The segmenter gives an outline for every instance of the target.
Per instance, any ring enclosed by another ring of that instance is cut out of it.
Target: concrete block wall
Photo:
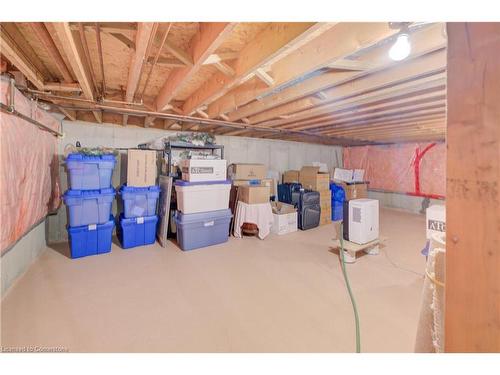
[[[319,161],[327,164],[329,169],[342,166],[342,147],[310,144],[297,142],[226,136],[217,136],[217,143],[224,145],[224,156],[228,163],[244,162],[265,164],[269,170],[281,172],[291,169],[300,169],[303,165],[307,165],[314,161]],[[159,129],[147,129],[135,126],[122,127],[118,125],[63,121],[63,129],[64,137],[59,144],[61,188],[63,192],[67,189],[67,176],[63,163],[64,147],[69,144],[75,145],[76,141],[80,141],[81,145],[90,147],[101,146],[120,148],[128,148],[137,147],[138,144],[148,142],[166,135],[172,135],[178,133]],[[48,217],[48,243],[67,241],[66,223],[67,225],[66,208],[63,204],[57,215]],[[121,171],[119,157],[118,163],[113,174],[113,186],[118,187],[125,181],[125,171]],[[117,213],[117,201],[115,199],[112,212]]]

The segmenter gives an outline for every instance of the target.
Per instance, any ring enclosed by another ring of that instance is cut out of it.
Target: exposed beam
[[[210,104],[233,88],[249,79],[255,74],[256,70],[278,59],[285,54],[289,53],[291,48],[295,48],[294,44],[301,43],[320,31],[324,31],[330,25],[309,23],[273,23],[262,31],[241,50],[237,59],[234,63],[235,77],[229,77],[221,73],[217,72],[187,99],[182,107],[185,114],[191,114],[200,106]]]
[[[227,76],[231,77],[235,75],[235,72],[233,68],[226,63],[219,61],[220,62],[216,62],[212,65],[215,67],[222,73]]]
[[[20,48],[16,45],[15,41],[11,38],[2,25],[0,23],[0,35],[1,53],[18,69],[23,73],[26,77],[37,89],[42,90],[44,86],[44,78],[38,69],[31,63],[27,59]]]
[[[157,96],[155,106],[157,111],[161,112],[168,106],[170,102],[191,78],[200,69],[204,62],[221,44],[232,31],[236,25],[235,23],[200,23],[200,31],[191,39],[187,53],[190,55],[194,65],[176,69],[171,72]]]
[[[266,85],[270,86],[270,87],[274,85],[274,80],[265,70],[261,69],[257,69],[255,73],[257,77],[263,81]]]
[[[328,95],[337,86],[371,74],[385,70],[396,69],[400,66],[409,64],[412,60],[429,53],[444,48],[446,44],[446,40],[442,33],[442,25],[434,25],[412,35],[412,51],[409,57],[403,62],[396,63],[387,58],[387,52],[390,46],[386,45],[381,46],[363,54],[363,61],[373,61],[373,69],[362,71],[334,71],[318,75],[281,90],[271,95],[265,96],[266,92],[270,94],[271,90],[264,91],[259,94],[260,100],[254,102],[244,106],[245,103],[241,103],[238,109],[228,115],[234,121],[242,117],[248,117],[256,114],[321,91]],[[311,108],[310,106],[301,108],[303,110]],[[445,67],[445,62],[443,62],[441,67]],[[442,62],[445,58],[443,53]],[[419,67],[414,70],[418,72]],[[223,110],[228,110],[226,106]],[[209,116],[211,113],[209,107]]]
[[[205,65],[214,64],[218,62],[221,62],[229,60],[233,60],[238,58],[238,52],[220,52],[222,53],[213,54],[208,57],[203,64]]]
[[[375,114],[402,113],[408,110],[416,109],[420,106],[426,107],[430,104],[445,104],[446,92],[443,85],[436,90],[433,90],[429,93],[423,95],[404,97],[401,99],[396,98],[395,100],[372,105],[362,109],[352,108],[348,111],[336,111],[336,113],[300,124],[291,124],[282,128],[312,129],[320,128],[333,122],[344,121],[354,121],[372,116]]]
[[[53,39],[43,22],[31,22],[30,25],[34,33],[44,46],[49,55],[51,56],[52,60],[61,74],[65,83],[70,83],[74,81],[71,73],[68,68],[55,44]]]
[[[321,100],[322,105],[318,105],[319,101],[315,98],[307,97],[281,106],[249,118],[252,123],[260,123],[264,120],[281,116],[288,113],[288,117],[278,119],[265,122],[266,125],[273,127],[285,127],[292,124],[300,124],[311,119],[349,108],[355,109],[377,101],[390,100],[395,97],[407,95],[411,95],[412,93],[445,85],[445,72],[426,75],[425,74],[434,72],[423,70],[424,78],[415,77],[412,71],[409,75],[401,74],[396,70],[392,74],[380,80],[368,78],[354,81],[350,84],[339,86],[335,92],[323,93],[326,98]],[[315,105],[309,109],[302,109]]]
[[[7,34],[22,54],[27,61],[39,71],[44,79],[51,81],[55,80],[57,77],[54,76],[40,59],[37,54],[20,31],[18,27],[16,22],[2,22],[0,25],[1,27]]]
[[[86,69],[80,56],[79,49],[68,22],[55,22],[53,25],[57,33],[63,49],[85,97],[90,100],[95,100],[94,92],[89,78],[89,74]],[[100,111],[92,111],[97,122],[102,123],[102,115]]]
[[[170,53],[176,57],[187,66],[191,66],[193,65],[193,61],[192,56],[191,56],[185,51],[184,51],[167,40],[165,43],[165,47]]]
[[[73,92],[77,93],[83,91],[78,83],[69,83],[49,82],[45,82],[43,88],[43,90],[48,91],[69,92]]]

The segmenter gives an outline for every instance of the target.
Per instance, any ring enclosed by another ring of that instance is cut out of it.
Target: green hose
[[[352,305],[354,313],[355,320],[356,338],[356,352],[361,353],[360,331],[359,324],[359,319],[358,312],[355,299],[351,289],[346,269],[345,264],[344,254],[343,233],[343,224],[341,221],[340,228],[339,238],[340,244],[340,255],[343,274],[349,295]]]

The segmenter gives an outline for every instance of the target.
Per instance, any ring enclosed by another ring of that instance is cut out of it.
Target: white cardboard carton
[[[273,216],[273,224],[271,229],[272,233],[280,235],[291,233],[297,231],[297,212],[294,206],[280,202],[272,202]]]
[[[333,180],[336,182],[344,182],[348,183],[357,182],[364,182],[364,172],[366,172],[362,169],[355,169],[353,170],[351,169],[335,168],[334,173]]]
[[[426,209],[426,238],[430,240],[433,233],[441,234],[445,233],[446,229],[446,210],[444,205],[432,205]]]
[[[192,159],[182,159],[179,164],[182,172],[182,179],[191,182],[214,181],[223,181],[227,179],[226,170],[226,160]]]

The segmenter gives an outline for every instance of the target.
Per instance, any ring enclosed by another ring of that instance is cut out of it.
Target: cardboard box
[[[305,189],[309,189],[319,191],[323,190],[325,191],[329,191],[330,177],[328,173],[319,173],[320,167],[316,166],[305,166],[300,170],[299,177],[299,181]]]
[[[354,183],[348,184],[344,183],[340,183],[340,184],[344,189],[346,197],[346,200],[365,198],[369,197],[368,196],[368,183]]]
[[[239,186],[238,191],[239,196],[239,200],[245,203],[250,204],[255,204],[268,203],[270,195],[270,186],[254,185],[249,185],[247,186]]]
[[[182,172],[182,180],[193,182],[210,181],[222,181],[227,179],[226,172],[226,160],[194,159],[185,159],[180,161],[179,166]]]
[[[351,169],[335,168],[334,171],[333,180],[336,182],[344,182],[348,183],[355,182],[364,182],[364,170],[362,169]]]
[[[433,234],[444,234],[446,230],[446,210],[444,205],[432,205],[426,209],[426,236],[429,240]]]
[[[272,233],[276,234],[281,235],[297,231],[298,225],[297,216],[297,212],[294,206],[285,203],[279,202],[271,202],[273,213],[273,224],[271,229]]]
[[[232,182],[233,186],[250,186],[248,185],[257,186],[268,186],[270,189],[270,196],[276,195],[275,188],[275,183],[273,179],[267,178],[266,179],[258,180],[233,180]]]
[[[285,171],[283,175],[283,183],[298,183],[299,181],[299,171],[297,170],[287,170],[289,171]]]
[[[151,150],[129,149],[127,155],[127,185],[133,187],[144,187],[156,185],[157,169],[157,151]]]
[[[233,180],[261,180],[266,178],[267,170],[266,166],[262,164],[252,164],[238,163],[236,164],[231,164],[228,169],[229,177]]]

